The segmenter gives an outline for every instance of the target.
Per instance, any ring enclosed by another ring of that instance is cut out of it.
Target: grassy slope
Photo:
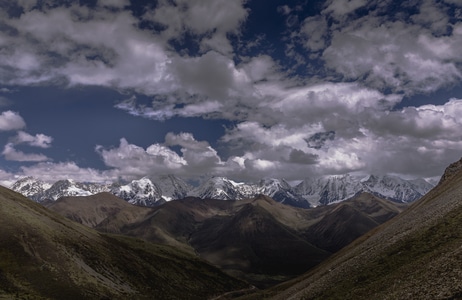
[[[462,299],[462,172],[458,171],[453,177],[448,179],[400,215],[357,240],[314,269],[303,276],[257,295],[250,296],[249,298],[294,299]]]
[[[181,299],[185,297],[192,299],[202,299],[231,290],[247,287],[243,283],[222,273],[191,254],[177,250],[172,247],[153,244],[132,238],[102,234],[79,224],[72,222],[5,188],[0,188],[0,276],[0,298],[11,297],[42,299],[124,299],[131,297],[138,299]]]

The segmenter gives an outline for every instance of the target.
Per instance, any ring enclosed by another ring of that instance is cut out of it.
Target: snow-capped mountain
[[[313,206],[324,205],[349,199],[361,192],[368,192],[382,198],[388,199],[397,202],[409,203],[418,199],[428,192],[434,186],[423,179],[407,180],[394,176],[386,175],[379,176],[377,175],[372,175],[364,177],[354,176],[348,174],[340,176],[330,176],[318,178],[307,178],[295,187],[296,192]]]
[[[91,183],[81,183],[70,180],[59,180],[52,185],[31,177],[22,178],[12,185],[12,189],[39,203],[48,200],[54,201],[63,196],[87,196],[102,192],[109,192],[133,204],[145,206],[156,206],[170,200],[179,199],[189,196],[204,198],[227,200],[238,200],[254,197],[259,194],[268,196],[279,202],[289,205],[300,207],[305,207],[325,205],[349,199],[362,192],[368,192],[382,198],[398,202],[411,202],[420,198],[434,186],[423,179],[405,180],[395,176],[385,175],[381,176],[373,175],[359,177],[347,174],[340,176],[326,176],[318,178],[308,178],[294,187],[283,179],[264,179],[256,184],[237,182],[224,177],[213,177],[205,181],[199,186],[195,188],[177,177],[170,175],[159,176],[152,179],[146,177],[136,180],[124,185],[115,183],[111,185]]]
[[[282,203],[298,207],[303,207],[305,208],[310,207],[310,204],[295,191],[293,187],[291,187],[289,183],[283,179],[277,179],[272,178],[268,179],[263,179],[259,182],[258,187],[258,193],[261,194],[266,195],[281,203]]]
[[[105,191],[109,191],[108,185],[102,185],[94,183],[84,183],[76,182],[72,180],[67,179],[65,180],[60,180],[54,183],[50,188],[39,194],[35,196],[40,198],[39,202],[47,200],[51,200],[55,201],[61,197],[70,196],[87,196],[95,194],[101,192]]]
[[[191,191],[187,196],[193,196],[205,199],[204,198],[226,200],[238,200],[255,197],[256,195],[261,194],[268,196],[279,202],[299,207],[309,207],[308,203],[294,191],[292,187],[283,179],[263,179],[257,184],[249,184],[240,182],[236,182],[227,178],[221,177],[212,177],[196,188]]]
[[[240,200],[245,198],[249,198],[258,193],[256,185],[251,185],[243,183],[238,183],[229,179],[222,177],[212,177],[196,188],[190,191],[187,195],[206,199],[234,200]]]
[[[33,198],[37,195],[42,194],[52,186],[51,184],[45,182],[30,176],[29,177],[25,177],[20,179],[14,183],[11,187],[11,189],[23,195],[36,201],[40,200],[38,199]]]
[[[362,179],[347,174],[340,176],[328,176],[317,178],[308,178],[301,182],[294,188],[296,193],[298,194],[313,206],[324,205],[349,199],[351,198],[363,190],[360,180]]]
[[[395,176],[386,175],[380,176],[374,175],[370,175],[368,179],[362,182],[365,189],[369,189],[369,192],[376,195],[389,200],[408,203],[416,200],[420,198],[430,190],[434,186],[422,179],[410,180],[409,181]]]
[[[168,201],[175,199],[181,199],[187,196],[188,192],[192,190],[193,187],[181,179],[173,175],[162,175],[152,179],[160,189],[162,193],[162,198]]]
[[[128,184],[115,187],[112,188],[110,192],[118,197],[123,199],[127,201],[132,204],[143,206],[155,206],[164,203],[166,200],[162,196],[162,192],[159,186],[154,183],[147,177],[140,178],[142,179],[132,181]]]

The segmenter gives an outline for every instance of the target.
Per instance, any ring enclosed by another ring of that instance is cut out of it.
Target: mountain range
[[[227,201],[189,196],[152,207],[133,205],[109,192],[92,193],[82,184],[55,184],[75,193],[90,193],[83,196],[67,196],[38,204],[13,191],[0,187],[0,298],[65,299],[151,299],[154,294],[156,299],[229,299],[233,298],[248,299],[462,299],[462,200],[462,159],[447,168],[439,183],[423,197],[408,204],[382,199],[371,193],[361,192],[349,199],[307,209],[288,205],[261,194],[254,197]],[[385,185],[380,176],[369,176],[359,181],[359,186],[396,188],[394,194],[388,188],[388,195],[403,195],[402,182],[389,179]],[[146,180],[137,186],[141,194],[154,192]],[[42,189],[31,181],[27,190],[40,190],[43,194],[54,185]],[[355,187],[340,188],[332,183],[331,188],[349,194]],[[420,181],[411,181],[416,186],[425,185]],[[117,189],[123,185],[110,185]],[[309,190],[306,195],[316,194]]]
[[[322,261],[358,237],[401,212],[407,205],[380,199],[370,194],[363,193],[351,199],[340,203],[309,209],[305,209],[282,204],[264,195],[248,199],[227,201],[189,197],[174,201],[170,201],[152,208],[132,205],[108,192],[88,196],[63,197],[47,204],[47,208],[77,222],[106,233],[127,235],[155,243],[168,245],[197,255],[231,275],[238,277],[259,287],[266,287],[301,274]]]
[[[159,176],[153,179],[145,177],[125,184],[115,183],[109,184],[83,183],[70,180],[61,180],[51,184],[47,183],[35,178],[27,177],[20,179],[11,186],[12,189],[37,202],[55,201],[59,198],[65,196],[87,196],[102,192],[109,192],[135,205],[153,207],[175,199],[180,199],[189,196],[205,199],[236,200],[248,199],[260,194],[270,197],[278,202],[292,206],[305,208],[331,204],[349,199],[363,192],[370,193],[379,197],[397,202],[410,203],[422,197],[434,186],[423,179],[407,180],[395,176],[385,175],[353,176],[348,174],[340,176],[328,176],[316,178],[308,178],[293,187],[283,179],[263,179],[257,183],[248,183],[238,182],[222,177],[212,177],[205,181],[200,186],[194,187],[177,177],[172,175]]]

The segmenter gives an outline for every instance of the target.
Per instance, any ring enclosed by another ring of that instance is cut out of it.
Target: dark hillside
[[[0,187],[0,279],[0,298],[39,299],[150,299],[155,295],[155,299],[182,299],[186,294],[189,299],[202,299],[229,291],[247,287],[244,283],[226,275],[192,255],[167,246],[153,244],[133,238],[101,234],[87,227],[73,222],[14,192]]]
[[[386,223],[357,240],[303,276],[274,288],[257,297],[277,299],[462,299],[462,161],[449,166],[439,185],[397,217]]]

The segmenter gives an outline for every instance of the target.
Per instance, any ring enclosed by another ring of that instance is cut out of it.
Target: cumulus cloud
[[[53,139],[52,137],[42,134],[36,134],[35,136],[30,134],[23,131],[19,131],[16,136],[11,139],[12,144],[20,144],[25,143],[31,146],[42,148],[49,148]]]
[[[326,3],[327,8],[325,8],[324,12],[328,14],[332,14],[336,19],[341,18],[353,12],[357,9],[366,5],[368,1],[364,0],[349,0],[343,1],[331,0]]]
[[[118,179],[118,174],[112,170],[104,171],[88,168],[83,168],[79,166],[74,162],[62,162],[58,163],[48,162],[42,162],[29,166],[21,166],[21,174],[34,177],[39,178],[47,182],[53,183],[58,180],[67,179],[83,182],[95,182],[108,183],[113,182]]]
[[[2,153],[2,154],[6,160],[12,161],[27,162],[40,162],[49,160],[50,159],[46,156],[42,154],[25,153],[14,148],[14,144],[13,143],[10,143],[6,144]]]
[[[373,87],[383,89],[388,87],[396,91],[411,94],[418,92],[430,92],[460,80],[462,75],[457,66],[462,58],[452,55],[456,49],[453,43],[462,42],[462,36],[455,32],[449,37],[434,37],[432,33],[418,26],[406,24],[402,21],[390,22],[385,25],[378,20],[372,21],[368,20],[350,27],[334,32],[330,46],[325,50],[323,54],[327,67],[331,68],[342,74],[349,79],[356,79],[365,77],[365,81]]]
[[[128,95],[141,94],[151,97],[151,103],[142,103],[133,95],[115,106],[131,114],[155,120],[195,117],[222,119],[234,122],[218,143],[227,150],[226,157],[211,146],[211,142],[195,140],[193,133],[170,133],[146,148],[130,143],[124,138],[113,148],[97,146],[96,150],[110,171],[98,171],[80,168],[74,163],[42,163],[48,158],[41,154],[26,154],[16,149],[19,144],[48,148],[53,138],[42,134],[33,135],[19,131],[2,152],[6,159],[41,162],[22,170],[35,173],[48,169],[56,176],[92,177],[100,180],[113,176],[132,179],[147,175],[170,173],[188,177],[204,174],[224,175],[242,180],[273,176],[299,179],[311,174],[341,174],[347,172],[392,172],[401,174],[434,176],[440,174],[442,166],[460,157],[462,125],[458,118],[462,113],[461,99],[451,99],[444,104],[394,108],[406,96],[432,92],[458,83],[462,78],[461,64],[462,24],[455,14],[458,0],[403,2],[392,7],[389,1],[327,1],[319,15],[285,25],[296,31],[287,35],[290,58],[296,59],[296,66],[286,66],[287,59],[273,55],[275,49],[261,51],[252,45],[264,43],[264,34],[247,43],[244,56],[230,41],[230,37],[240,38],[243,23],[251,16],[243,1],[188,1],[184,0],[162,1],[146,6],[142,20],[123,8],[131,3],[126,0],[112,1],[98,0],[95,9],[80,5],[47,5],[32,1],[18,1],[24,13],[13,18],[5,11],[1,13],[5,29],[0,34],[0,69],[0,83],[7,85],[49,84],[94,85],[116,88]],[[1,131],[22,130],[27,125],[18,113],[7,111],[0,115]],[[288,18],[295,18],[297,7],[281,6],[278,11]],[[296,71],[304,68],[309,75]]]
[[[232,54],[232,47],[226,35],[231,34],[237,35],[241,25],[248,15],[248,11],[244,7],[244,1],[240,0],[229,1],[225,0],[215,0],[189,1],[185,0],[167,1],[163,0],[158,2],[156,8],[147,12],[144,17],[146,20],[150,20],[165,26],[165,30],[161,33],[164,38],[168,40],[174,39],[181,40],[185,34],[189,32],[200,37],[199,40],[200,47],[203,51],[214,50],[224,54]]]
[[[65,80],[71,84],[86,84],[137,89],[146,93],[161,92],[170,88],[170,84],[165,69],[169,59],[161,43],[153,36],[135,26],[140,21],[127,11],[115,11],[111,9],[92,10],[84,6],[72,5],[68,7],[49,7],[27,11],[18,18],[6,18],[5,21],[14,34],[1,33],[0,42],[5,50],[0,55],[0,66],[11,70],[0,78],[3,83],[25,85],[33,83],[42,83],[50,81]],[[124,2],[118,2],[121,6]]]
[[[9,111],[5,111],[0,114],[0,131],[5,131],[18,130],[23,128],[27,125],[26,124],[24,120],[17,112]]]
[[[176,153],[170,149],[159,144],[154,144],[145,149],[130,143],[125,139],[121,139],[120,144],[117,148],[105,149],[101,146],[97,146],[96,149],[101,156],[105,164],[110,167],[120,170],[127,176],[134,177],[140,177],[157,173],[163,174],[166,173],[171,173],[185,165],[186,161]]]

